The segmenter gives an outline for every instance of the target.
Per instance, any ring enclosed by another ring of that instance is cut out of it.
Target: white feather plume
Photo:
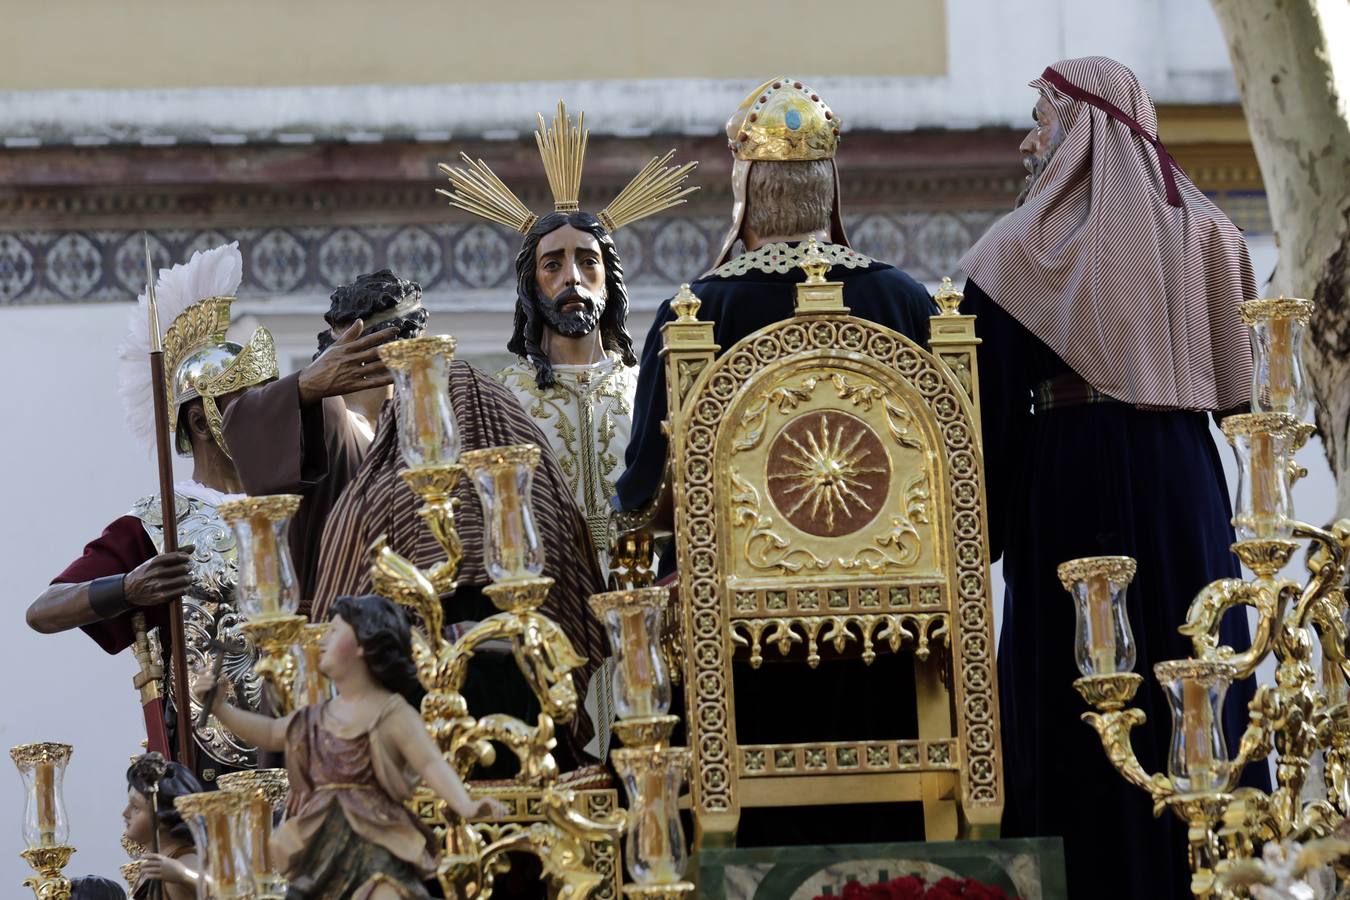
[[[235,296],[242,279],[242,257],[236,241],[210,250],[195,252],[188,262],[158,271],[155,290],[161,338],[179,315],[194,303],[213,296]],[[142,293],[129,317],[127,336],[119,347],[119,388],[128,427],[138,440],[153,448],[155,439],[153,397],[150,384],[148,302],[146,294]]]

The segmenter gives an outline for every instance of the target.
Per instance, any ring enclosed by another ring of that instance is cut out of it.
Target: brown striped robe
[[[576,677],[579,697],[584,697],[591,671],[608,653],[603,627],[590,613],[585,602],[590,595],[604,590],[605,583],[583,516],[545,438],[508,389],[460,360],[450,367],[450,391],[464,451],[533,442],[543,449],[542,461],[534,477],[531,499],[546,555],[543,574],[556,582],[543,612],[556,621],[589,664]],[[324,622],[336,597],[371,593],[369,549],[379,535],[387,535],[390,547],[419,566],[430,567],[445,555],[417,513],[422,504],[398,475],[405,466],[399,451],[394,402],[388,402],[381,413],[373,440],[361,465],[333,507],[324,530],[311,618]],[[464,477],[457,486],[458,510],[455,524],[465,552],[458,577],[459,593],[490,584],[483,562],[483,512],[471,481]],[[572,734],[583,747],[594,729],[581,711],[572,723]],[[454,596],[443,598],[448,625],[466,618],[456,612]]]

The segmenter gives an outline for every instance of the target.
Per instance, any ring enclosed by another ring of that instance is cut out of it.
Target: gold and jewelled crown
[[[737,159],[752,161],[802,161],[834,159],[840,132],[840,120],[814,90],[789,76],[764,82],[742,102],[726,126],[731,150]]]
[[[450,181],[452,190],[437,189],[454,207],[508,227],[525,235],[539,219],[482,160],[474,160],[461,152],[462,168],[441,164],[437,167]],[[684,183],[697,164],[693,162],[680,166],[668,165],[675,154],[673,149],[664,156],[651,159],[609,205],[596,216],[611,233],[625,225],[683,203],[697,187],[684,187]],[[588,138],[582,112],[574,125],[560,100],[552,124],[547,124],[540,113],[535,137],[553,195],[555,212],[578,212],[581,180]]]

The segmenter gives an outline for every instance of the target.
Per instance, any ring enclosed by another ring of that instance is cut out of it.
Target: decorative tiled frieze
[[[422,284],[426,296],[455,302],[467,295],[489,293],[495,305],[508,310],[514,302],[514,262],[521,238],[505,228],[481,222],[456,221],[443,223],[158,230],[150,232],[151,251],[157,266],[166,266],[229,240],[238,240],[245,260],[241,297],[322,296],[361,273],[385,267]],[[0,305],[126,301],[143,290],[144,268],[141,230],[90,229],[85,231],[37,230],[0,231]],[[845,217],[854,248],[865,254],[897,265],[919,280],[930,283],[959,273],[959,258],[1002,213],[986,210],[870,211]],[[640,308],[671,294],[680,282],[694,280],[708,268],[728,226],[725,217],[709,215],[659,217],[631,225],[616,234],[627,280]],[[1250,226],[1264,204],[1264,194],[1228,198],[1242,217],[1238,224]]]
[[[771,589],[739,587],[734,590],[730,615],[731,619],[774,617],[795,615],[868,613],[940,608],[943,604],[941,583],[916,583],[886,586],[860,583],[842,587],[825,588],[806,586],[799,588]]]
[[[151,251],[157,267],[186,259],[193,251],[238,239],[244,258],[244,278],[240,296],[322,295],[362,273],[386,266],[421,284],[429,297],[475,291],[500,292],[504,309],[514,302],[515,260],[521,238],[503,227],[477,221],[438,224],[346,226],[331,228],[313,226],[198,230],[168,229],[150,233]],[[143,290],[143,248],[141,231],[92,230],[88,231],[23,231],[0,233],[0,304],[125,301]],[[988,211],[920,213],[870,213],[853,219],[855,247],[869,255],[897,263],[917,278],[930,281],[954,272],[960,255],[996,217]],[[615,234],[629,286],[661,289],[653,295],[669,293],[681,282],[696,278],[709,266],[723,236],[726,220],[717,216],[659,218],[631,225]]]

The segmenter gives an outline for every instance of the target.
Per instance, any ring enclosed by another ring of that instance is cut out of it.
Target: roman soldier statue
[[[263,687],[252,671],[257,653],[238,630],[236,549],[232,532],[217,513],[218,503],[241,495],[238,478],[221,434],[222,411],[241,390],[278,377],[272,335],[260,327],[245,346],[226,340],[231,303],[242,277],[242,258],[236,243],[194,254],[190,261],[160,272],[155,286],[159,323],[168,323],[163,338],[169,434],[179,454],[192,458],[192,477],[174,484],[179,552],[165,553],[160,499],[157,494],[138,499],[127,514],[110,523],[31,605],[27,615],[31,627],[46,634],[80,627],[110,654],[132,647],[143,669],[138,681],[147,710],[150,749],[170,754],[169,730],[193,727],[198,767],[208,782],[224,771],[255,766],[255,750],[211,718],[199,728],[195,699],[186,724],[173,708],[174,689],[164,690],[157,680],[172,677],[162,662],[169,650],[168,603],[182,597],[184,616],[184,649],[191,668],[210,669],[223,651],[222,672],[230,678],[238,702],[258,709]],[[149,303],[143,294],[131,318],[129,336],[120,349],[120,390],[131,431],[153,447],[155,432],[149,366]],[[150,701],[160,694],[168,699],[162,722],[152,722]]]

